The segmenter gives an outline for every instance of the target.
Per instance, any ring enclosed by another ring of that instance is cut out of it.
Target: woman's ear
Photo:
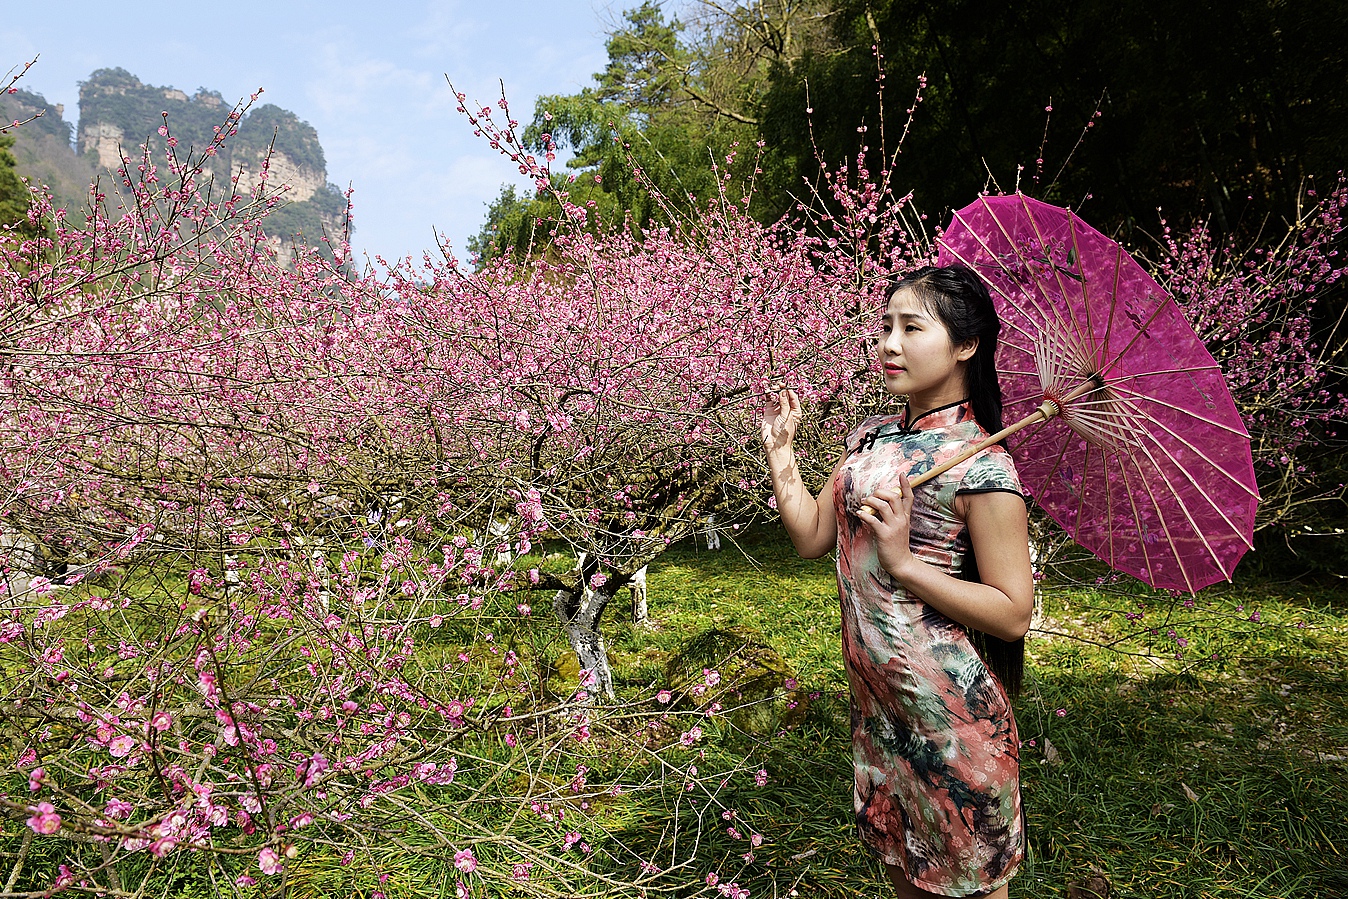
[[[960,362],[968,361],[976,352],[979,342],[979,338],[976,335],[962,342],[956,346],[956,360]]]

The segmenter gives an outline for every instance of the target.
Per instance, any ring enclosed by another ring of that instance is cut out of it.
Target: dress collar
[[[904,411],[904,428],[909,431],[932,430],[948,427],[973,417],[968,398],[960,400],[928,411],[910,420],[910,411],[906,404]]]

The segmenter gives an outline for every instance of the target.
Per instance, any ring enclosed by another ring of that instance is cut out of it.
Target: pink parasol
[[[993,438],[1007,438],[1024,484],[1037,502],[1082,546],[1113,567],[1156,587],[1194,591],[1230,576],[1238,560],[1251,547],[1257,495],[1249,438],[1219,369],[1173,299],[1119,246],[1067,210],[1017,195],[981,198],[958,212],[939,243],[941,264],[960,262],[976,270],[988,285],[1003,323],[998,360],[1007,420],[1019,422]]]

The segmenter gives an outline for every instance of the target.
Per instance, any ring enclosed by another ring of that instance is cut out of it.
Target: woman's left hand
[[[904,579],[904,570],[916,561],[910,550],[910,521],[913,505],[913,491],[906,477],[901,473],[897,490],[887,487],[880,488],[871,496],[862,499],[857,512],[858,518],[869,527],[876,537],[879,562],[890,575],[902,583]]]

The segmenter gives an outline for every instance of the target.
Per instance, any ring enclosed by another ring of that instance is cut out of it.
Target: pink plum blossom
[[[260,851],[258,861],[259,868],[264,874],[273,875],[280,873],[283,867],[280,857],[274,849],[270,847],[265,847]]]
[[[36,812],[27,821],[28,826],[36,833],[47,835],[56,833],[62,826],[62,818],[55,810],[54,806],[47,802],[42,802],[32,809]]]

